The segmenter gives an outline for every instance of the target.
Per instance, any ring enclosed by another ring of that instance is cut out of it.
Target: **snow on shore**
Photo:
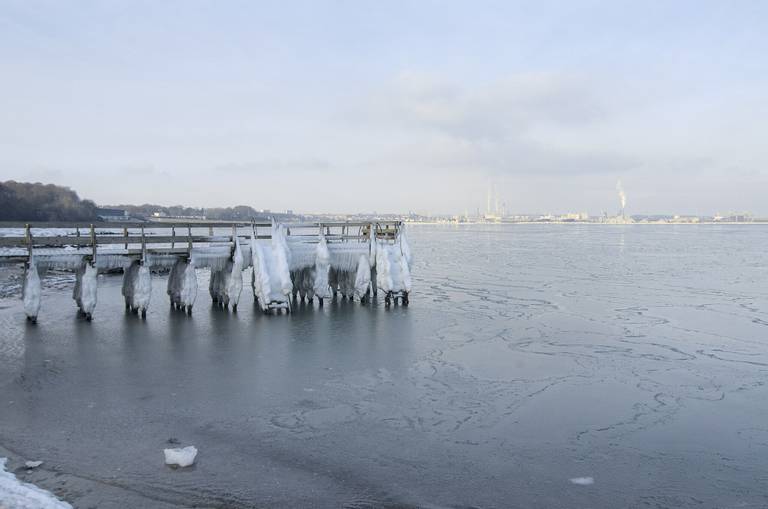
[[[5,470],[7,458],[0,458],[0,507],[4,509],[72,509],[71,505],[58,499],[52,494],[32,484],[19,481],[15,476]]]

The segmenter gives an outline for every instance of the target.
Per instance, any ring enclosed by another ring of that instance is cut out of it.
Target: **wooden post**
[[[171,245],[172,250],[175,246],[175,225],[172,225],[172,232],[171,238],[172,236]]]
[[[235,249],[239,248],[238,244],[237,231],[237,227],[234,223],[232,226],[232,239],[233,245],[232,254],[234,257]]]
[[[96,259],[97,249],[96,238],[95,229],[93,224],[90,224],[90,233],[92,248],[92,261],[95,265]]]
[[[193,244],[192,239],[191,225],[189,223],[188,226],[188,254],[191,258],[192,244]]]
[[[128,228],[124,226],[123,231],[124,236],[125,240],[124,249],[128,250]]]
[[[146,245],[144,227],[142,224],[141,229],[141,244],[142,258],[144,258],[145,257]]]
[[[25,226],[25,236],[28,249],[28,258],[29,256],[28,262],[31,262],[32,256],[32,239],[31,228],[28,222]]]
[[[214,233],[213,228],[213,226],[209,226],[209,236],[212,237]]]
[[[78,239],[81,235],[80,236],[80,231],[79,226],[76,226],[76,237],[78,237]]]

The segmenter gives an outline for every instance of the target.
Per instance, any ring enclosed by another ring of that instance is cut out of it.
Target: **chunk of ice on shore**
[[[594,484],[594,478],[592,477],[575,477],[577,478],[572,478],[571,477],[570,482],[577,485],[581,485],[583,486],[590,485]]]
[[[44,462],[40,461],[26,461],[24,466],[28,469],[33,469],[39,467]]]
[[[186,467],[192,465],[194,462],[198,451],[196,447],[192,446],[188,446],[183,448],[178,448],[164,449],[165,461],[166,465],[175,465],[181,467]]]
[[[52,494],[32,484],[20,482],[13,474],[5,471],[5,466],[8,458],[0,458],[0,507],[6,508],[23,509],[72,509],[71,505],[58,499]]]

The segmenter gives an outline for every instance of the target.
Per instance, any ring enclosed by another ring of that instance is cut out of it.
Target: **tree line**
[[[11,181],[0,182],[0,221],[92,221],[97,219],[96,211],[97,207],[93,201],[80,199],[76,192],[68,188],[51,184],[15,182]]]
[[[98,221],[97,206],[93,201],[80,199],[76,192],[67,187],[50,184],[18,182],[11,180],[0,183],[0,221],[41,221],[45,222],[66,221]],[[266,220],[273,216],[277,218],[284,217],[284,214],[265,214],[245,205],[202,209],[182,206],[165,206],[150,204],[140,205],[109,205],[105,207],[126,210],[131,217],[141,219],[150,218],[157,212],[170,217],[204,217],[210,220],[234,220],[239,221]]]

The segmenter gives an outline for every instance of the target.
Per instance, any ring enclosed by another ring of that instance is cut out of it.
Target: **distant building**
[[[126,210],[121,209],[103,208],[96,208],[96,214],[99,220],[106,222],[123,222],[127,220],[129,216]]]

